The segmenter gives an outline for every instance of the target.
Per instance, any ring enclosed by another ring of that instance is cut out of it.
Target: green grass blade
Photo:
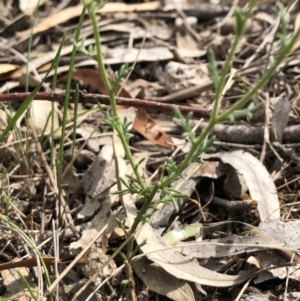
[[[61,194],[62,171],[63,167],[64,142],[65,132],[66,132],[67,118],[68,107],[70,94],[72,77],[75,60],[77,49],[78,48],[74,45],[72,50],[70,62],[65,94],[64,105],[62,124],[61,131],[61,135],[62,139],[60,140],[60,144],[58,152],[57,168],[58,184],[59,190],[59,194]],[[78,44],[80,36],[80,34],[85,16],[86,11],[86,7],[84,6],[78,22],[78,25],[76,31],[74,40],[76,45],[77,44]]]
[[[36,301],[38,301],[38,300],[32,289],[30,285],[26,279],[18,269],[17,272],[19,276],[21,281],[25,287],[26,287],[30,294],[32,298]]]
[[[36,95],[39,91],[42,85],[50,73],[58,63],[60,56],[61,51],[64,44],[67,31],[65,31],[63,38],[57,53],[50,67],[50,68],[42,81],[30,94],[22,104],[13,117],[12,117],[7,126],[3,132],[0,136],[0,142],[2,142],[7,134],[15,125],[17,121],[22,115],[29,107],[31,103],[34,99]]]

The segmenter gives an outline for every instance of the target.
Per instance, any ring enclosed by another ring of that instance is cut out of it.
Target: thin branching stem
[[[115,129],[121,141],[126,156],[133,170],[136,177],[137,181],[143,190],[145,190],[146,186],[144,181],[141,176],[137,168],[135,168],[135,163],[128,143],[124,134],[123,135],[122,126],[119,121],[117,106],[115,95],[115,91],[108,77],[105,67],[102,54],[101,45],[101,36],[98,27],[96,15],[94,10],[88,9],[93,28],[94,35],[96,48],[96,58],[98,65],[98,69],[101,75],[110,100],[110,103],[112,111],[113,118],[118,121],[114,123],[115,125]]]
[[[284,46],[284,47],[280,52],[275,61],[266,71],[262,77],[255,86],[251,89],[238,101],[234,104],[227,110],[221,114],[216,118],[216,123],[218,123],[227,120],[230,115],[241,108],[251,100],[264,85],[268,83],[278,67],[289,53],[295,43],[300,37],[300,28],[293,36],[289,43],[288,44]]]

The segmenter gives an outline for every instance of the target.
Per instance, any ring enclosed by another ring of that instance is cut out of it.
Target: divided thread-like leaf
[[[114,75],[114,79],[112,88],[115,93],[116,93],[117,89],[118,90],[120,82],[121,82],[123,78],[127,76],[133,69],[134,68],[128,65],[130,64],[126,63],[124,64],[122,64],[120,69],[116,71],[115,71]]]

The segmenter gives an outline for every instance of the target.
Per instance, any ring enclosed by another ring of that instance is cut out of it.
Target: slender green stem
[[[222,97],[222,93],[225,85],[225,80],[230,68],[233,59],[237,48],[240,41],[243,36],[243,33],[245,29],[247,20],[248,20],[250,16],[254,6],[256,4],[257,0],[251,0],[248,8],[243,17],[239,12],[237,12],[241,17],[241,23],[237,22],[236,26],[240,26],[242,28],[236,28],[236,32],[233,43],[230,48],[229,54],[228,54],[223,67],[221,71],[221,75],[216,88],[216,93],[215,102],[213,106],[211,118],[213,119],[217,117],[221,102]]]
[[[296,41],[299,39],[300,35],[300,28],[293,36],[289,42],[284,47],[280,52],[275,61],[265,73],[255,86],[251,89],[238,101],[234,104],[227,110],[218,116],[216,118],[216,123],[221,122],[227,120],[230,115],[241,108],[257,94],[258,90],[262,88],[270,79],[273,75],[278,67],[289,53],[291,50]]]
[[[107,93],[109,97],[112,110],[112,114],[115,119],[119,120],[116,101],[115,96],[115,92],[109,80],[105,67],[102,55],[101,44],[101,38],[100,33],[98,27],[96,15],[93,10],[88,10],[90,17],[92,23],[95,41],[96,49],[96,58],[98,65],[98,69],[102,77]],[[122,127],[120,123],[116,121],[115,125],[115,129],[121,141],[124,151],[129,162],[134,171],[137,180],[142,190],[146,190],[146,186],[137,168],[135,168],[135,163],[130,149],[125,136],[122,131]]]
[[[234,41],[231,47],[223,68],[218,86],[216,90],[216,94],[214,103],[211,115],[211,119],[215,119],[217,117],[219,109],[221,104],[222,96],[223,89],[225,85],[225,80],[229,69],[236,50],[241,38],[241,35],[236,35],[234,39]]]
[[[94,11],[95,10],[88,10],[89,12],[90,18],[92,23],[95,41],[96,53],[95,53],[97,64],[98,62],[98,68],[101,75],[110,100],[113,116],[118,116],[117,109],[117,107],[114,93],[113,89],[108,77],[105,67],[102,54],[101,38],[98,26],[96,15]]]
[[[166,187],[168,186],[177,179],[180,174],[188,167],[193,157],[199,146],[202,141],[204,141],[209,134],[210,133],[217,122],[217,121],[211,119],[207,126],[204,129],[193,145],[192,145],[190,150],[187,154],[184,160],[180,165],[176,171],[168,177],[161,183],[160,187]]]
[[[25,86],[25,91],[28,92],[29,84],[29,76],[30,78],[29,66],[31,51],[32,46],[33,42],[33,30],[37,20],[39,11],[40,4],[40,0],[39,0],[37,4],[35,11],[34,9],[34,14],[31,28],[30,29],[30,36],[28,42],[28,48],[27,52],[28,54],[26,62],[26,69]]]
[[[202,132],[195,142],[186,156],[184,160],[178,168],[178,170],[162,182],[161,187],[169,186],[178,176],[190,163],[194,153],[202,142],[209,134],[213,129],[216,124],[229,119],[227,118],[237,110],[241,108],[254,97],[257,92],[261,88],[269,81],[271,77],[287,55],[288,55],[296,41],[300,38],[300,28],[293,36],[290,41],[286,44],[280,52],[276,60],[266,72],[258,83],[250,90],[238,101],[229,108],[228,110],[221,114],[216,116],[212,115],[206,127]],[[217,103],[214,104],[214,109],[217,109]]]
[[[19,274],[20,279],[29,292],[31,296],[35,301],[39,301],[36,296],[27,280],[26,279],[23,275],[20,270],[17,270],[18,276]]]
[[[142,207],[139,211],[131,227],[130,232],[130,233],[134,233],[137,228],[139,224],[142,220],[150,206],[151,203],[154,198],[155,195],[160,187],[163,185],[157,182],[156,182],[153,188],[152,189],[150,194],[146,199]]]
[[[65,93],[64,104],[63,116],[61,130],[61,137],[65,137],[66,126],[67,122],[68,105],[69,103],[71,86],[73,70],[75,62],[76,55],[77,49],[74,44],[73,49],[71,55],[68,74]],[[58,158],[58,180],[59,194],[59,198],[60,200],[61,189],[62,175],[64,147],[65,140],[61,138],[60,142]],[[82,29],[84,19],[86,11],[86,7],[83,7],[78,23],[78,25],[76,31],[74,40],[77,42],[79,41],[81,29]]]

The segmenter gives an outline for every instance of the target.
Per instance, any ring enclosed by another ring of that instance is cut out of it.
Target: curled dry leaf
[[[193,301],[195,300],[193,292],[190,286],[187,282],[180,280],[164,271],[159,265],[152,263],[143,258],[134,263],[134,269],[139,277],[151,291],[158,293],[158,294],[166,296],[171,299],[177,301]]]
[[[253,280],[255,284],[261,283],[275,278],[284,279],[289,275],[289,278],[295,280],[299,282],[300,278],[300,271],[298,265],[288,267],[284,266],[287,264],[287,260],[283,257],[277,252],[271,251],[267,252],[263,251],[259,251],[253,257],[248,259],[249,263],[252,259],[260,269],[264,269],[257,275],[259,276]]]
[[[82,236],[77,242],[73,242],[70,246],[70,252],[76,252],[76,249],[84,248],[105,225],[108,225],[105,234],[110,234],[117,225],[116,218],[123,219],[123,214],[117,211],[112,212],[111,208],[115,200],[115,195],[111,195],[111,190],[117,191],[116,185],[112,186],[115,180],[115,161],[113,158],[113,147],[108,145],[103,147],[101,151],[91,167],[86,173],[83,178],[81,184],[82,187],[87,196],[85,204],[78,216],[82,218],[94,215],[96,210],[101,208],[91,221],[84,226],[85,230],[83,231]]]
[[[191,245],[189,242],[184,242],[180,244],[182,246],[180,250],[182,254],[187,256],[191,256],[195,258],[200,258],[204,259],[205,258],[215,258],[213,259],[231,256],[241,254],[245,254],[261,250],[252,246],[254,245],[265,244],[270,243],[259,236],[246,236],[246,237],[235,235],[230,235],[228,236],[216,239],[212,239],[199,243]],[[220,247],[220,244],[224,244],[225,245]],[[248,245],[252,245],[251,247]],[[235,245],[238,244],[239,246]]]
[[[78,215],[79,218],[84,218],[93,215],[96,210],[101,207],[102,200],[96,200],[100,195],[107,191],[114,183],[115,175],[115,162],[113,158],[113,147],[109,145],[104,146],[92,165],[88,171],[84,175],[81,182],[81,186],[86,194],[86,201],[84,206],[81,211]]]
[[[169,135],[166,134],[156,122],[153,118],[151,118],[147,112],[143,109],[139,108],[135,119],[133,124],[133,128],[142,135],[150,141],[156,144],[161,146],[172,150],[174,149],[174,144],[173,146],[172,140]]]
[[[269,220],[276,219],[280,219],[280,210],[278,197],[276,187],[267,170],[263,164],[259,160],[249,153],[239,150],[238,151],[228,152],[224,152],[211,155],[206,155],[206,158],[220,158],[224,163],[229,164],[235,168],[240,175],[242,175],[248,188],[250,194],[252,199],[258,202],[258,210],[260,217],[262,221],[269,219]]]
[[[295,250],[300,248],[300,235],[298,230],[300,226],[300,221],[295,221],[283,222],[279,220],[270,220],[266,221],[262,221],[258,227],[258,229],[254,228],[250,228],[251,234],[247,236],[231,235],[222,238],[212,239],[208,242],[204,243],[203,242],[192,245],[189,243],[181,243],[182,247],[180,250],[181,253],[188,256],[192,256],[196,258],[218,258],[240,254],[255,252],[262,249],[260,246],[262,246],[266,249],[274,249],[281,250],[282,253],[285,253],[286,257],[290,259],[293,255],[293,251],[288,252],[289,247],[290,248]],[[221,244],[227,244],[221,247],[215,244]],[[206,229],[204,227],[204,234],[206,233]]]
[[[156,263],[171,275],[180,279],[197,283],[203,285],[218,287],[227,287],[246,281],[253,273],[249,271],[249,272],[242,275],[232,276],[234,275],[226,275],[215,272],[202,267],[199,265],[191,261],[174,249],[166,249],[166,245],[162,241],[161,237],[156,232],[149,224],[142,224],[135,235],[138,245],[146,241],[147,243],[141,247],[142,251],[147,254],[148,258]]]

